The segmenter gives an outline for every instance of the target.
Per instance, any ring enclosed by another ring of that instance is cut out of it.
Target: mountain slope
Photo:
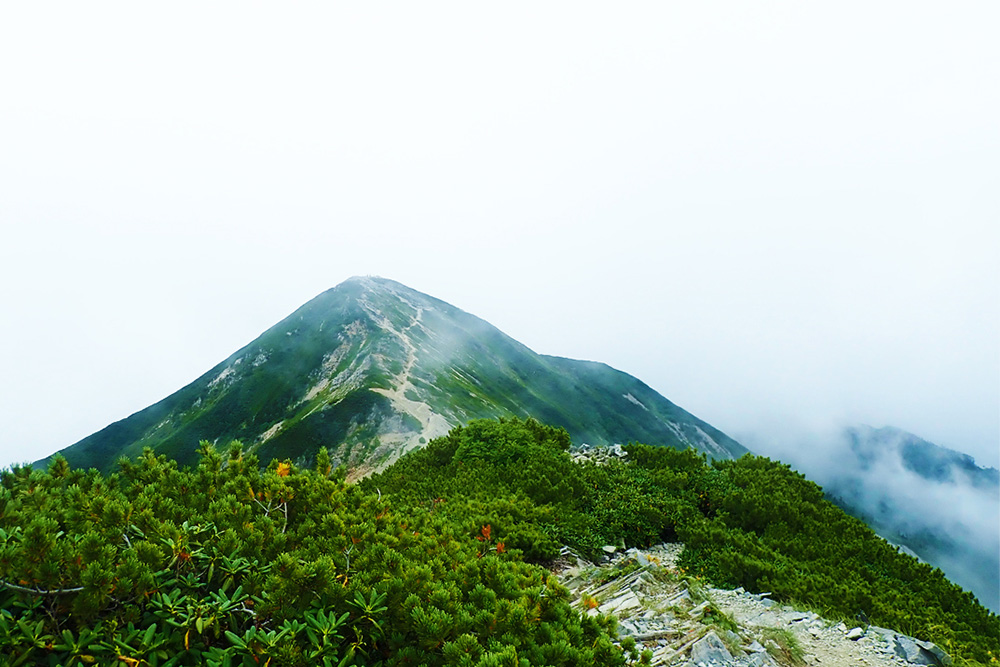
[[[148,446],[183,463],[193,462],[198,442],[240,439],[266,460],[272,457],[309,460],[320,446],[327,446],[337,462],[347,463],[359,474],[386,466],[400,455],[470,419],[509,416],[531,417],[566,428],[576,442],[599,444],[634,441],[697,449],[715,458],[732,458],[747,450],[715,428],[684,411],[635,378],[602,364],[538,355],[484,321],[446,303],[384,278],[356,277],[322,293],[186,387],[159,402],[61,451],[72,465],[108,469],[120,455],[135,456]]]
[[[822,486],[827,496],[847,512],[863,520],[886,539],[909,550],[921,559],[943,570],[951,580],[974,592],[987,608],[1000,612],[1000,472],[992,468],[980,468],[968,455],[939,446],[897,428],[859,426],[844,429],[821,444],[782,452],[781,457]]]

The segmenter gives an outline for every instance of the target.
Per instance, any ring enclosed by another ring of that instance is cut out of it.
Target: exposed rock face
[[[676,564],[684,545],[663,544],[644,550],[631,549],[607,555],[603,564],[591,564],[565,548],[558,574],[575,599],[574,604],[587,614],[611,614],[619,620],[619,637],[631,636],[640,648],[652,651],[652,665],[771,667],[790,664],[793,656],[811,666],[832,667],[906,667],[910,665],[951,666],[951,658],[936,645],[876,626],[853,628],[826,620],[815,613],[773,603],[766,595],[751,594],[742,589],[728,590],[705,587],[683,575]],[[790,636],[795,645],[787,645]]]

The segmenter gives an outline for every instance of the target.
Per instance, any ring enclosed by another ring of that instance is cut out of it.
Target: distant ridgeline
[[[263,469],[257,456],[235,442],[223,451],[202,442],[193,467],[183,467],[149,450],[109,474],[73,469],[59,456],[44,471],[20,466],[0,474],[0,654],[11,664],[54,664],[359,665],[623,665],[640,659],[638,646],[616,647],[613,619],[582,614],[569,606],[568,593],[544,567],[565,544],[592,556],[604,545],[644,546],[661,541],[682,541],[685,575],[806,603],[829,618],[857,626],[861,618],[943,646],[961,664],[994,664],[1000,652],[1000,619],[931,567],[901,553],[825,499],[820,488],[782,464],[754,456],[710,462],[692,450],[629,444],[626,457],[601,464],[573,462],[568,432],[529,419],[475,420],[409,453],[383,471],[351,486],[322,447],[307,467],[276,458]]]
[[[936,482],[966,483],[974,488],[996,491],[1000,486],[1000,471],[994,468],[980,468],[971,456],[939,446],[899,429],[889,427],[877,428],[863,426],[845,429],[845,436],[850,449],[861,469],[870,470],[891,457],[897,457],[902,467],[923,479]]]
[[[714,458],[736,458],[748,450],[719,430],[689,414],[634,377],[601,364],[536,354],[484,321],[446,303],[384,278],[353,278],[321,294],[192,383],[159,402],[84,439],[60,452],[72,465],[110,471],[119,456],[137,457],[147,446],[184,464],[197,462],[197,443],[203,440],[223,444],[238,438],[264,461],[277,457],[305,463],[312,460],[321,446],[327,446],[335,463],[346,463],[356,475],[383,468],[403,454],[473,418],[530,417],[564,427],[578,443],[609,444],[640,441],[685,448],[689,446]]]
[[[789,462],[821,485],[832,500],[852,515],[863,519],[887,539],[910,549],[921,558],[943,570],[954,581],[974,592],[989,609],[1000,612],[1000,473],[996,469],[979,467],[968,455],[939,446],[899,429],[860,426],[846,429],[832,446],[830,455],[838,462],[834,465],[801,456]]]

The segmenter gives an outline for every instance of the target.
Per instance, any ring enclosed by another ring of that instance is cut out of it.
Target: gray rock
[[[745,664],[749,667],[775,667],[775,663],[769,654],[765,652],[755,652],[747,658]]]
[[[713,662],[722,663],[727,663],[732,661],[733,657],[719,637],[711,631],[691,647],[691,661],[695,663],[704,663],[709,664]]]
[[[926,642],[919,640],[914,640],[917,645],[922,649],[934,655],[938,663],[944,667],[951,667],[953,660],[945,651],[935,644],[931,642]]]
[[[667,605],[674,605],[678,603],[683,600],[689,600],[691,596],[688,590],[683,590],[668,599],[666,602]]]
[[[878,635],[887,641],[892,641],[897,633],[893,630],[888,629],[877,626],[871,625],[867,627],[870,634]]]
[[[645,553],[635,548],[631,548],[626,551],[627,556],[635,559],[638,565],[642,567],[647,567],[654,564]]]
[[[914,639],[904,635],[897,634],[895,638],[895,651],[896,655],[912,664],[925,665],[938,665],[938,659],[934,654],[921,648]]]
[[[639,628],[635,625],[626,620],[619,622],[618,629],[618,636],[629,635],[635,635],[639,633]]]
[[[768,650],[757,641],[755,639],[746,649],[752,653],[760,653],[765,652]]]
[[[611,545],[604,545],[606,546],[602,546],[602,550],[606,553],[610,554],[614,554],[615,553],[617,549],[615,546]]]
[[[689,616],[695,619],[700,620],[705,613],[709,605],[709,601],[703,601],[689,611]]]
[[[783,615],[783,618],[786,623],[792,623],[801,621],[809,619],[809,614],[799,611],[791,611]]]
[[[730,630],[724,630],[723,633],[724,638],[729,642],[729,645],[739,645],[742,643],[742,639],[739,635],[734,632]]]
[[[600,606],[599,609],[601,613],[620,612],[633,608],[640,607],[641,603],[635,593],[630,590],[626,590],[624,594]]]
[[[896,655],[911,664],[924,665],[932,665],[936,667],[950,667],[953,663],[951,657],[938,646],[930,642],[926,642],[898,633],[894,635],[893,648]]]
[[[865,631],[859,627],[855,627],[849,631],[846,635],[847,639],[856,641],[865,635]]]

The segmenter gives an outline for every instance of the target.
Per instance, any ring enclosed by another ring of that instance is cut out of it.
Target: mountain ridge
[[[845,434],[849,441],[851,451],[863,469],[870,469],[879,462],[895,455],[904,469],[914,473],[924,479],[933,482],[953,482],[968,481],[974,488],[1000,488],[1000,470],[991,467],[979,466],[973,457],[965,453],[938,445],[913,434],[894,427],[875,427],[861,425],[845,429]]]

